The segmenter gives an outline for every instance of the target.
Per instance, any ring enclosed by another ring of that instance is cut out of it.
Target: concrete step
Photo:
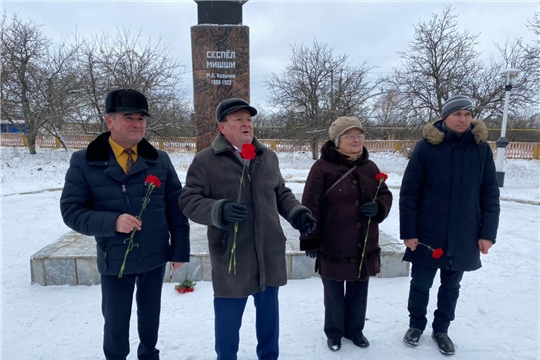
[[[71,231],[65,234],[33,255],[30,260],[31,270],[31,280],[32,284],[49,285],[94,285],[100,283],[100,275],[97,270],[96,259],[96,247],[94,238]],[[211,267],[208,250],[205,226],[190,222],[191,228],[191,251],[190,262],[176,271],[169,266],[164,278],[165,282],[182,282],[186,276],[193,281],[211,281]],[[286,253],[287,274],[289,279],[302,279],[319,275],[314,272],[315,260],[307,257],[304,252],[299,250],[299,235],[297,230],[293,229],[287,221],[281,219],[282,226],[287,238]],[[409,276],[409,266],[407,262],[401,262],[405,247],[396,240],[382,231],[380,235],[381,257],[381,271],[379,277],[388,277]]]

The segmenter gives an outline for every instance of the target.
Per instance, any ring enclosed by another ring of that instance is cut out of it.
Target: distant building
[[[25,124],[23,120],[14,121],[0,120],[0,133],[24,133],[26,129],[26,128]]]

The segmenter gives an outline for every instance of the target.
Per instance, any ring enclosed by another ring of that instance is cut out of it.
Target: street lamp
[[[500,73],[501,78],[505,87],[505,100],[503,114],[503,118],[501,128],[501,134],[500,138],[496,142],[497,151],[496,166],[496,171],[499,187],[504,187],[504,176],[505,174],[503,169],[505,157],[505,150],[509,143],[508,139],[505,137],[506,133],[508,109],[510,93],[515,82],[521,70],[515,69],[506,69]]]

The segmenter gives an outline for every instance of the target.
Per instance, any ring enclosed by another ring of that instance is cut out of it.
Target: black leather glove
[[[377,202],[368,202],[370,203],[366,203],[359,207],[362,214],[368,217],[372,217],[378,214],[379,207]]]
[[[292,224],[294,228],[300,231],[301,236],[306,236],[313,232],[316,228],[316,220],[309,211],[304,211],[296,216],[293,220]]]
[[[314,250],[307,250],[309,251],[305,251],[306,255],[307,256],[314,259],[318,258],[318,251]]]
[[[246,206],[240,203],[236,203],[228,202],[223,207],[223,219],[227,222],[241,222],[246,218],[248,214]]]

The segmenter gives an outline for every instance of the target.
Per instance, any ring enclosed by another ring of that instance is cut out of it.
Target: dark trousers
[[[156,347],[158,336],[159,321],[161,305],[161,297],[165,266],[165,264],[151,271],[140,274],[127,274],[122,277],[101,275],[102,301],[102,312],[105,320],[103,348],[106,360],[125,360],[130,351],[129,344],[129,327],[135,284],[137,288],[136,293],[138,331],[140,342],[137,353],[140,360],[159,360],[159,351]]]
[[[323,283],[325,315],[324,331],[328,339],[340,339],[346,337],[350,339],[361,338],[364,329],[367,307],[368,290],[369,280],[365,281],[356,281],[352,282],[346,281],[338,281],[322,278]]]
[[[247,297],[245,298],[214,298],[215,326],[215,349],[218,360],[236,360],[239,346],[239,332],[241,325],[243,313],[247,302]],[[279,318],[278,287],[267,287],[264,291],[254,294],[254,303],[256,310],[256,334],[258,343],[256,351],[259,360],[273,360],[278,359],[279,353]]]
[[[411,279],[408,303],[409,318],[410,316],[409,326],[424,331],[427,324],[427,308],[429,301],[429,293],[433,283],[434,278],[438,269],[425,267],[416,264],[412,264]],[[440,280],[441,284],[438,291],[437,309],[434,313],[434,318],[432,326],[435,333],[447,333],[451,322],[455,317],[455,311],[459,294],[460,285],[464,272],[440,269]]]

